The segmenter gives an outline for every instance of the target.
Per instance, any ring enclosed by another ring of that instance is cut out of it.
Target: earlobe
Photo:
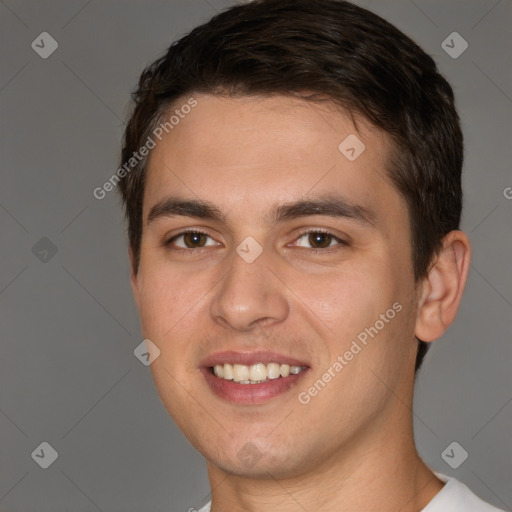
[[[447,329],[454,320],[460,304],[469,271],[471,255],[470,243],[466,234],[457,230],[449,233],[443,238],[443,246],[423,282],[419,299],[416,323],[415,336],[422,341],[429,342],[438,339]]]

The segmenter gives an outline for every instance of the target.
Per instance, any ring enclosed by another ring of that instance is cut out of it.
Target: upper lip
[[[212,367],[218,364],[223,364],[227,363],[234,364],[240,364],[250,366],[259,363],[267,364],[270,363],[287,364],[291,366],[301,366],[305,367],[309,366],[305,362],[290,356],[274,352],[264,351],[239,351],[230,350],[226,351],[218,352],[212,354],[203,360],[200,364],[201,367]]]

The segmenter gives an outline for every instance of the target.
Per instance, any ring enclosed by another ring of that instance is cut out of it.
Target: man
[[[440,337],[455,318],[471,263],[468,237],[460,231],[462,138],[452,90],[432,61],[414,42],[378,16],[350,3],[331,0],[261,0],[229,8],[172,45],[166,54],[143,72],[135,98],[135,109],[127,126],[122,156],[125,170],[120,186],[128,221],[133,290],[149,352],[156,355],[150,367],[161,399],[176,423],[206,460],[213,499],[202,510],[215,512],[236,511],[494,511],[456,480],[434,472],[420,459],[414,444],[411,413],[415,374],[430,343]]]

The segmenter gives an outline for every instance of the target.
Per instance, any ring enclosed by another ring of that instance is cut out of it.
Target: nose
[[[289,306],[286,287],[281,280],[276,277],[276,269],[270,267],[271,259],[264,251],[255,261],[248,263],[238,253],[234,252],[229,262],[230,269],[212,300],[210,310],[213,320],[224,328],[228,327],[237,331],[249,331],[259,328],[267,327],[285,320],[289,313]]]

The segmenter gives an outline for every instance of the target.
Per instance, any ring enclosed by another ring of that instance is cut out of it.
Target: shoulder
[[[465,512],[469,511],[474,512],[505,512],[485,502],[478,497],[465,485],[452,477],[449,477],[440,473],[436,473],[437,477],[446,483],[442,489],[421,512]],[[209,502],[197,512],[210,512],[211,501]]]
[[[198,511],[196,512],[210,512],[211,508],[211,502],[209,502],[205,505]]]
[[[436,476],[446,484],[441,490],[421,512],[464,512],[469,510],[472,512],[504,512],[499,509],[483,501],[477,496],[465,485],[454,478],[436,472]]]

